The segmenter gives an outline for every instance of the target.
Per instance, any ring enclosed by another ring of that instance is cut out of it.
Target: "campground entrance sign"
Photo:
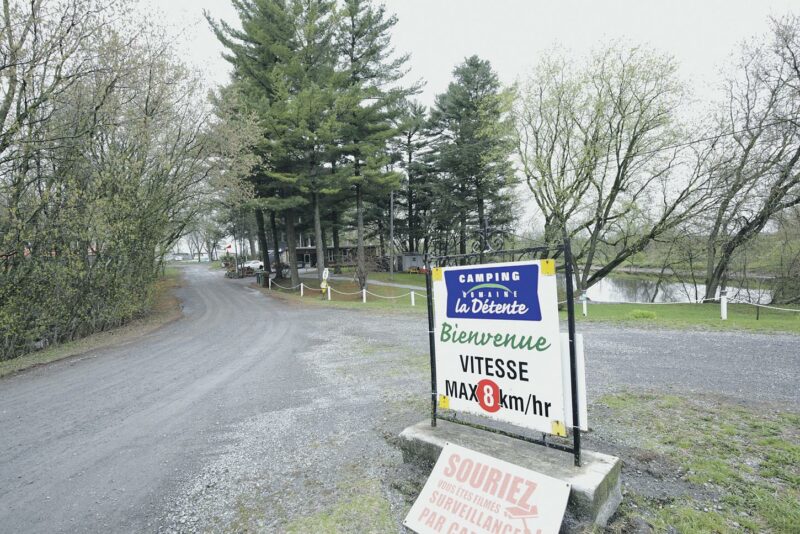
[[[586,428],[585,385],[583,378],[582,338],[576,335],[572,259],[569,239],[560,244],[447,256],[425,258],[431,373],[431,426],[436,428],[438,419],[571,453],[576,467],[581,466],[581,429]],[[419,533],[460,533],[496,532],[545,534],[558,532],[571,490],[568,483],[447,442],[426,484],[403,524]],[[563,271],[567,314],[567,332],[561,334],[556,271]],[[480,417],[523,429],[542,432],[542,438],[476,421]],[[547,434],[565,437],[570,430],[573,445],[547,438]]]
[[[550,259],[517,262],[432,268],[431,273],[435,323],[435,359],[437,400],[439,408],[478,415],[537,431],[565,436],[565,409],[560,340],[555,261]]]
[[[581,465],[581,428],[586,428],[585,385],[583,378],[582,339],[576,334],[572,261],[569,239],[562,243],[525,248],[425,258],[431,374],[431,425],[435,428],[437,418],[571,453],[576,467]],[[560,333],[556,271],[563,272],[568,332]],[[543,433],[541,438],[475,421],[475,416]],[[573,445],[547,439],[547,434],[565,437],[570,431]]]

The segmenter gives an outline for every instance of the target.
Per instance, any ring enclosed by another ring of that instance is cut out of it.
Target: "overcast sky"
[[[432,105],[434,96],[446,89],[454,66],[473,53],[490,61],[504,83],[512,83],[526,74],[541,54],[557,44],[579,57],[606,40],[623,39],[631,43],[644,43],[675,56],[681,66],[681,74],[699,98],[710,98],[719,80],[720,71],[743,40],[767,31],[767,16],[800,11],[800,0],[695,0],[545,1],[523,0],[387,0],[385,4],[399,19],[392,38],[397,51],[411,53],[409,79],[424,79],[428,83],[419,97],[425,104]],[[162,12],[161,18],[171,31],[181,34],[180,48],[188,62],[203,71],[212,85],[226,82],[230,66],[219,56],[222,50],[202,16],[203,10],[208,10],[213,17],[235,22],[238,18],[228,0],[141,0],[146,7]]]

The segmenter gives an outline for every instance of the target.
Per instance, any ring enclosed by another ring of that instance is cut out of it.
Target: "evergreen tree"
[[[279,130],[273,138],[273,145],[280,146],[289,175],[293,176],[295,184],[303,194],[310,196],[316,249],[318,280],[322,280],[325,256],[320,211],[321,196],[336,192],[339,188],[336,176],[324,168],[333,152],[339,128],[334,108],[335,100],[335,74],[336,54],[333,46],[336,16],[334,0],[295,0],[291,3],[296,23],[295,46],[291,55],[276,70],[281,86],[281,105],[273,108],[272,124],[279,125]],[[297,263],[293,262],[292,271],[296,270]],[[295,215],[291,209],[288,215]]]
[[[319,211],[320,195],[335,189],[325,178],[332,175],[324,171],[323,164],[327,161],[338,130],[334,112],[336,51],[333,45],[336,17],[334,0],[236,0],[234,4],[241,20],[242,30],[236,30],[224,23],[211,23],[219,39],[229,50],[227,57],[234,65],[234,83],[245,96],[248,107],[259,114],[264,133],[263,145],[255,148],[264,162],[251,177],[261,201],[259,206],[284,215],[290,269],[293,286],[299,284],[296,260],[296,225],[300,209],[311,201],[318,254],[318,270],[320,279],[324,265],[323,243]],[[267,225],[259,224],[259,232],[265,234]]]
[[[338,101],[338,111],[341,124],[341,154],[346,165],[348,181],[355,191],[357,228],[357,276],[361,287],[365,287],[367,273],[364,252],[364,193],[369,189],[381,194],[398,185],[399,175],[385,169],[390,160],[385,146],[394,133],[391,121],[398,108],[396,104],[414,90],[392,87],[405,73],[402,68],[409,56],[394,57],[389,32],[397,21],[396,16],[387,16],[384,6],[375,6],[368,0],[345,0],[342,8],[337,43],[342,75],[342,86]]]
[[[295,23],[292,11],[284,0],[231,0],[240,20],[241,30],[223,21],[214,21],[205,13],[213,31],[227,51],[224,57],[234,66],[231,84],[220,92],[218,107],[226,107],[230,113],[256,113],[260,127],[264,133],[261,143],[253,147],[261,162],[250,175],[257,201],[255,205],[270,212],[277,271],[279,277],[281,272],[278,237],[275,225],[279,215],[302,205],[305,201],[295,186],[295,177],[286,173],[286,159],[272,141],[278,126],[274,124],[274,116],[279,100],[283,97],[281,79],[277,74],[277,68],[289,60],[296,44],[294,37]],[[259,241],[267,239],[259,226]],[[288,216],[287,220],[293,224],[293,216]],[[229,102],[236,99],[235,107]],[[290,260],[290,265],[297,263]]]
[[[428,200],[424,192],[424,182],[429,173],[424,157],[429,151],[429,136],[427,110],[423,104],[405,99],[400,105],[400,113],[394,123],[397,134],[392,143],[394,163],[405,172],[405,179],[401,186],[403,190],[398,203],[405,208],[405,219],[399,219],[405,223],[404,231],[407,237],[406,248],[409,252],[417,252],[423,235],[423,231],[421,218]]]
[[[452,204],[457,212],[459,254],[466,254],[471,227],[477,231],[477,242],[481,255],[488,247],[488,229],[502,221],[491,220],[489,215],[501,213],[495,208],[510,203],[511,187],[514,183],[514,173],[509,157],[512,151],[512,124],[509,117],[514,91],[502,88],[497,76],[488,61],[472,56],[454,70],[455,80],[450,83],[446,92],[437,96],[431,120],[438,137],[435,144],[439,154],[439,169],[451,182],[451,191],[457,195]]]

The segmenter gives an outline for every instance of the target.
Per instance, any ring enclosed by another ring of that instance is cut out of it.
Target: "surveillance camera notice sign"
[[[490,533],[515,534],[546,534],[559,532],[570,491],[568,483],[454,444],[447,444],[443,450],[419,496],[406,517],[403,525],[420,534],[457,534]]]
[[[434,306],[436,381],[439,407],[484,416],[546,433],[565,435],[564,403],[555,264],[552,259],[535,261],[435,268],[432,272]]]

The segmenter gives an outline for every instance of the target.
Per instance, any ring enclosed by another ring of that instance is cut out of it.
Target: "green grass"
[[[94,334],[77,340],[55,345],[39,351],[9,360],[0,361],[0,377],[15,373],[35,366],[47,364],[52,362],[116,344],[145,334],[181,316],[181,312],[178,301],[171,290],[181,286],[182,280],[182,273],[181,268],[167,265],[163,277],[157,281],[153,293],[153,302],[148,315],[117,328]]]
[[[362,533],[397,532],[397,527],[392,516],[389,502],[382,496],[378,494],[364,494],[345,500],[321,512],[302,518],[293,521],[286,526],[285,531],[290,534],[357,532]]]
[[[654,320],[658,317],[654,311],[646,310],[634,309],[628,313],[627,318],[634,320],[639,319]]]
[[[771,310],[761,308],[757,320],[755,307],[743,304],[728,304],[728,321],[720,319],[720,307],[719,303],[697,304],[674,304],[652,305],[643,310],[642,304],[588,304],[588,317],[582,316],[582,306],[577,302],[575,308],[577,322],[608,322],[635,325],[648,325],[666,328],[767,331],[800,333],[800,307],[796,313]],[[566,320],[566,311],[561,311],[561,318]]]
[[[576,303],[575,309],[577,322],[597,322],[616,323],[632,326],[644,326],[660,328],[722,330],[743,330],[747,331],[800,333],[800,307],[798,313],[761,309],[757,319],[755,307],[742,304],[728,304],[728,321],[720,320],[720,307],[718,303],[700,304],[669,304],[644,306],[640,304],[588,304],[588,317],[582,316],[580,303]],[[426,297],[417,292],[415,308],[410,306],[410,297],[406,296],[396,299],[381,299],[368,295],[367,304],[362,304],[360,295],[343,295],[333,292],[331,302],[324,301],[319,292],[307,289],[303,302],[334,307],[357,308],[375,308],[390,311],[426,312]],[[407,295],[409,289],[386,286],[371,285],[368,291],[386,297]],[[359,291],[358,285],[351,281],[333,280],[331,286],[342,292],[353,293]],[[395,275],[397,283],[409,284],[402,277],[419,277],[424,284],[422,275],[400,273]],[[285,291],[276,288],[277,292],[286,294],[289,299],[299,300],[299,290]],[[318,288],[316,277],[300,279],[310,288]],[[371,273],[370,279],[388,279],[389,273]],[[566,310],[560,313],[561,320],[566,320]]]
[[[406,285],[412,285],[424,289],[426,285],[425,275],[421,274],[403,272],[391,274],[387,272],[372,272],[368,274],[368,281],[376,281]],[[340,276],[353,277],[353,269],[343,269],[343,271]]]
[[[683,479],[705,490],[675,499],[647,499],[634,493],[629,495],[615,524],[625,526],[633,515],[641,517],[659,532],[677,531],[683,533],[747,531],[757,532],[796,533],[800,527],[800,418],[797,414],[765,409],[746,408],[712,400],[655,395],[623,393],[601,397],[599,402],[611,409],[611,415],[603,423],[619,429],[640,449],[655,455],[663,455],[680,467]],[[713,502],[703,494],[719,494],[719,502]]]

